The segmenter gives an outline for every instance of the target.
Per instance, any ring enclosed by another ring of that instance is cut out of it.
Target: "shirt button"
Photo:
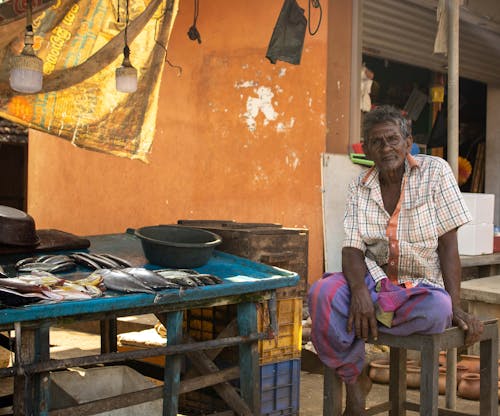
[[[395,248],[393,247],[395,247],[395,243],[391,243],[391,247]]]
[[[390,264],[392,266],[394,266],[395,262],[393,261],[391,261]]]

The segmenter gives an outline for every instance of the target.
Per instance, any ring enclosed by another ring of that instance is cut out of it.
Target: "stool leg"
[[[498,416],[498,333],[491,339],[480,341],[480,416]]]
[[[421,359],[422,363],[421,368],[420,397],[420,416],[438,416],[438,399],[439,391],[438,387],[439,363],[439,347],[434,337],[429,337],[429,341],[422,346],[421,355]]]
[[[403,416],[407,413],[404,407],[404,403],[406,400],[406,365],[407,353],[406,349],[391,347],[390,350],[390,373],[389,394],[389,398],[391,405],[390,416]]]
[[[445,406],[449,409],[455,409],[456,405],[457,378],[457,348],[452,348],[447,350],[446,373],[446,402]]]
[[[324,378],[323,401],[323,416],[340,416],[342,412],[342,393],[343,383],[337,376],[334,369],[324,366]]]

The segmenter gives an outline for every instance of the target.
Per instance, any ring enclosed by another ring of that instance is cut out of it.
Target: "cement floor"
[[[300,383],[300,416],[322,416],[323,387],[323,377],[321,373],[321,365],[314,355],[306,354],[302,360],[302,367]],[[68,358],[73,356],[94,354],[98,352],[100,347],[100,340],[98,335],[90,333],[60,328],[53,328],[50,337],[52,358]],[[388,385],[374,384],[368,398],[368,406],[381,402],[388,394]],[[479,414],[479,402],[467,400],[457,398],[457,408],[464,412],[472,414]],[[12,379],[3,379],[0,383],[0,394],[12,392]],[[419,394],[417,390],[408,390],[408,398],[413,401],[418,401]],[[12,409],[0,409],[0,415],[5,415],[10,413]],[[440,405],[444,405],[444,396],[440,396]],[[408,412],[407,415],[418,415],[414,412]],[[384,412],[384,416],[389,414]]]

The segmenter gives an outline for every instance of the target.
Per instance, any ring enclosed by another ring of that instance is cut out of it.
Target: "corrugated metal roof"
[[[363,53],[426,68],[440,72],[446,72],[447,64],[447,57],[441,54],[434,54],[433,50],[437,26],[435,10],[409,2],[398,0],[364,0],[362,13],[363,25],[362,39]],[[467,21],[461,20],[459,37],[460,47],[460,76],[491,84],[500,84],[500,34]]]

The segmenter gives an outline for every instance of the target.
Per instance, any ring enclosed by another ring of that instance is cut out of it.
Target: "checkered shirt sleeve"
[[[344,218],[344,232],[345,234],[342,246],[345,247],[352,247],[357,248],[364,253],[366,249],[366,247],[359,230],[358,221],[358,192],[359,188],[358,186],[360,179],[358,178],[350,183],[348,190],[347,202],[346,204]]]

